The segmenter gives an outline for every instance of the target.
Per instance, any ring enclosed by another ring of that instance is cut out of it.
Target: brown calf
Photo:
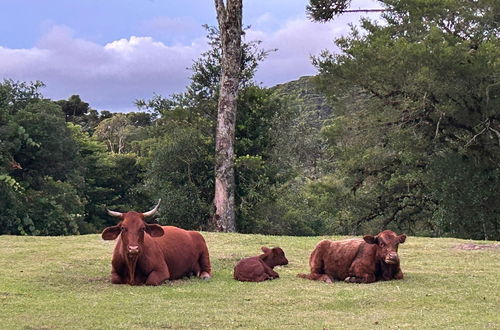
[[[138,285],[142,284],[151,285],[159,285],[168,280],[173,280],[192,275],[206,279],[211,277],[211,269],[208,250],[204,238],[200,233],[193,231],[188,231],[172,226],[162,226],[155,224],[147,224],[143,219],[154,214],[158,208],[159,203],[154,209],[145,213],[132,212],[122,213],[108,210],[109,214],[120,218],[118,225],[105,228],[101,235],[104,240],[113,240],[118,238],[113,254],[111,279],[112,283]]]
[[[278,265],[287,265],[288,262],[282,249],[278,247],[270,249],[266,247],[262,247],[263,255],[245,258],[239,261],[234,268],[234,272],[233,275],[234,279],[241,281],[254,282],[260,282],[265,280],[279,278],[279,274],[272,269]]]
[[[342,280],[347,282],[362,283],[370,283],[381,280],[403,279],[403,274],[401,270],[399,257],[397,253],[399,244],[404,243],[406,239],[406,235],[397,235],[388,229],[375,236],[367,235],[360,239],[353,239],[338,241],[324,240],[318,243],[310,256],[309,262],[311,271],[310,274],[297,274],[298,277],[330,283],[334,280]]]

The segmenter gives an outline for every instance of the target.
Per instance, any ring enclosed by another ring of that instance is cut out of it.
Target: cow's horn
[[[160,198],[156,206],[151,210],[147,212],[144,212],[143,215],[145,217],[149,217],[155,214],[157,211],[159,207],[161,200]]]
[[[111,216],[116,217],[122,217],[123,215],[123,213],[106,209],[108,214]]]

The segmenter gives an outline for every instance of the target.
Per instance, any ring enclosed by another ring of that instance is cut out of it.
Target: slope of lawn
[[[469,329],[500,328],[500,250],[498,242],[479,242],[451,239],[410,237],[399,247],[405,279],[400,281],[379,282],[372,284],[348,284],[341,282],[328,284],[296,278],[297,273],[308,271],[308,257],[315,244],[324,237],[294,237],[212,233],[203,232],[209,247],[214,275],[211,280],[188,279],[171,282],[158,287],[115,285],[109,283],[110,263],[114,241],[102,241],[99,235],[60,237],[28,237],[0,236],[0,328],[5,329],[100,329],[105,328],[128,329],[147,329],[252,328],[269,329],[278,328],[315,329],[418,328]],[[290,262],[288,266],[275,268],[281,279],[259,283],[241,283],[232,279],[233,265],[242,257],[259,254],[262,245],[269,246],[282,246]]]

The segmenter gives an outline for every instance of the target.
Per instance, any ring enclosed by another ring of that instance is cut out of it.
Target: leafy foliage
[[[335,16],[340,14],[346,11],[350,4],[351,0],[310,0],[306,8],[308,14],[313,20],[318,21],[327,21],[331,20]]]
[[[498,200],[500,188],[496,179],[500,161],[498,74],[498,29],[492,22],[497,5],[489,1],[437,1],[385,1],[393,9],[385,14],[386,24],[379,24],[364,20],[362,25],[366,34],[353,30],[351,35],[336,41],[344,53],[340,55],[325,53],[314,60],[321,73],[321,83],[325,91],[340,102],[339,116],[324,128],[324,133],[329,142],[335,170],[321,181],[332,189],[332,202],[339,203],[341,212],[347,215],[348,233],[392,227],[415,233],[481,238],[500,237],[497,226],[500,207]],[[469,215],[464,220],[458,210]]]
[[[1,136],[2,147],[1,151],[2,163],[0,186],[2,205],[1,227],[3,233],[55,235],[78,233],[77,221],[82,215],[82,205],[76,189],[79,180],[76,160],[77,154],[76,146],[65,123],[64,116],[59,107],[52,102],[42,99],[38,91],[42,84],[38,83],[28,84],[5,81],[0,87],[1,92],[0,109],[5,125],[2,125]]]

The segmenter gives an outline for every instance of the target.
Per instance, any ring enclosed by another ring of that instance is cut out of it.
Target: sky
[[[47,86],[41,90],[43,95],[54,100],[67,99],[73,94],[77,94],[94,109],[118,112],[136,111],[134,99],[149,99],[156,94],[168,97],[175,93],[182,93],[189,82],[191,64],[207,49],[205,24],[217,26],[214,0],[0,0],[0,80],[29,81],[41,80]],[[307,17],[305,9],[308,0],[243,0],[243,24],[250,27],[246,35],[246,40],[262,40],[262,49],[275,49],[259,67],[254,79],[263,86],[267,87],[297,79],[302,76],[316,74],[316,70],[311,63],[311,57],[326,49],[338,53],[333,41],[349,32],[349,23],[357,23],[362,14],[345,14],[332,22],[324,23],[311,22]],[[379,8],[376,0],[353,0],[351,8]]]

